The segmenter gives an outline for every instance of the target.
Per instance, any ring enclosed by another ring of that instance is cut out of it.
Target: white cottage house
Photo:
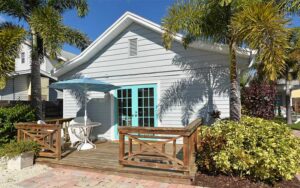
[[[15,60],[15,70],[11,73],[10,77],[7,81],[5,89],[0,90],[0,101],[26,101],[30,100],[31,96],[31,77],[30,79],[31,71],[31,46],[30,41],[26,41],[21,44],[20,51],[18,56]],[[53,69],[59,61],[67,61],[71,59],[76,56],[76,55],[66,51],[62,51],[57,60],[51,60],[45,56],[40,68],[42,92],[42,99],[46,101],[56,100],[59,96],[61,92],[48,88],[49,84],[56,81],[58,79],[50,74]]]
[[[217,110],[221,112],[221,118],[229,117],[229,100],[228,91],[230,86],[229,81],[229,63],[228,46],[198,42],[191,44],[188,49],[184,49],[181,44],[182,35],[177,34],[171,50],[166,50],[162,44],[162,30],[161,26],[146,19],[132,13],[127,12],[120,18],[79,55],[67,63],[61,68],[54,71],[54,75],[61,80],[69,79],[80,76],[88,77],[107,82],[122,87],[119,89],[105,94],[97,92],[89,92],[88,115],[92,121],[101,122],[102,126],[96,128],[92,133],[99,137],[104,137],[110,140],[118,139],[117,126],[134,126],[157,127],[163,126],[172,127],[183,127],[197,117],[208,119],[210,111]],[[83,116],[83,109],[73,93],[67,90],[63,91],[63,118]],[[247,68],[249,63],[249,54],[242,50],[238,55],[239,68]]]

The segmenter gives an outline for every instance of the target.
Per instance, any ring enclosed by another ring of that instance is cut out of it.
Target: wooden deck
[[[124,166],[119,165],[119,143],[106,142],[104,143],[97,143],[97,148],[95,149],[84,151],[78,151],[74,149],[68,149],[63,152],[61,160],[50,158],[40,157],[36,159],[37,163],[42,163],[54,166],[61,165],[65,167],[76,168],[83,168],[87,170],[98,171],[105,173],[117,174],[120,175],[130,177],[158,180],[163,182],[178,183],[190,184],[193,179],[193,174],[186,175],[181,172],[174,171],[168,170],[161,170],[155,169]],[[177,154],[176,154],[179,159],[182,158],[182,145],[177,145]],[[166,146],[166,153],[171,153],[173,145],[168,143]],[[138,149],[139,145],[133,143],[133,149]],[[125,147],[128,148],[128,144],[126,142]]]

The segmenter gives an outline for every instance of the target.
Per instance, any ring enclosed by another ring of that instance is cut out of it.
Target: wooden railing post
[[[132,139],[130,138],[128,138],[129,144],[129,155],[133,154],[132,153]]]
[[[19,129],[17,129],[17,141],[20,142],[21,140],[21,130]]]
[[[165,153],[165,148],[166,144],[164,142],[162,145],[162,153]]]
[[[123,160],[125,155],[125,135],[123,133],[119,133],[119,164],[123,166],[122,163]]]
[[[61,158],[61,125],[57,125],[56,144],[57,158],[57,160],[60,160]]]
[[[199,128],[197,128],[195,132],[195,136],[194,140],[195,144],[195,152],[197,152],[198,146],[198,140]]]
[[[173,142],[173,157],[176,158],[176,152],[177,154],[176,147],[176,139],[174,139]]]
[[[190,159],[189,152],[189,138],[188,136],[184,136],[183,139],[183,162],[186,169],[189,169],[189,163]],[[184,172],[187,174],[189,174],[189,172]]]

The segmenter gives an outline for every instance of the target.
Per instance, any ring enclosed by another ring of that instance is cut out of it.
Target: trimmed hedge
[[[206,172],[214,174],[223,173],[229,175],[235,175],[247,177],[250,179],[271,182],[279,181],[283,179],[288,180],[292,179],[300,169],[300,140],[291,134],[291,129],[283,124],[279,124],[272,121],[266,120],[260,118],[242,117],[241,122],[225,121],[218,121],[211,127],[202,127],[199,135],[200,145],[198,149],[196,162],[200,171]]]
[[[12,107],[4,107],[0,108],[0,146],[5,143],[8,143],[16,138],[17,131],[14,126],[14,123],[21,122],[30,122],[35,121],[35,115],[34,110],[28,105],[18,104]]]

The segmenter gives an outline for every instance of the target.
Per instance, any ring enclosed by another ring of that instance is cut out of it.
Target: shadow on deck
[[[161,170],[142,167],[124,166],[119,165],[119,143],[106,142],[104,143],[96,143],[97,148],[89,150],[83,151],[77,151],[76,149],[70,148],[66,149],[62,154],[61,160],[50,158],[40,157],[36,159],[36,162],[40,164],[45,164],[54,167],[58,166],[62,166],[70,168],[80,168],[86,170],[99,171],[103,173],[106,173],[118,175],[135,178],[148,179],[164,182],[172,183],[176,183],[191,184],[193,179],[193,175],[186,175],[181,172],[169,170]],[[182,145],[177,144],[177,158],[182,159]],[[166,148],[166,153],[171,153],[173,145],[167,143]],[[133,144],[133,149],[138,149],[139,145]],[[125,147],[128,148],[128,144],[126,142]]]

